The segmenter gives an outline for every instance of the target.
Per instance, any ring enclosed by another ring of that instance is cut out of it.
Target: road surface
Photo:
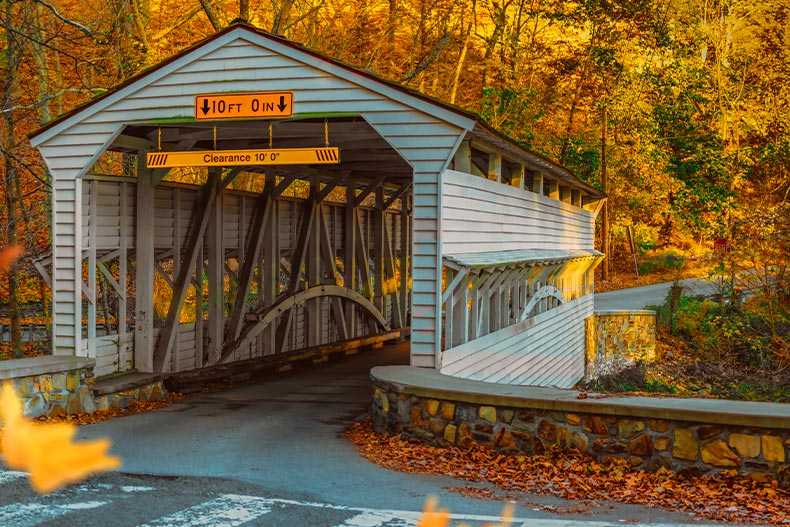
[[[343,436],[344,427],[367,414],[370,397],[369,371],[374,365],[408,363],[408,350],[389,347],[301,372],[269,378],[216,393],[197,395],[158,411],[119,418],[79,428],[80,439],[110,437],[114,443],[112,452],[123,457],[123,471],[100,475],[50,496],[36,496],[29,488],[24,474],[0,469],[0,527],[187,527],[208,526],[369,527],[414,527],[427,495],[435,495],[453,514],[453,526],[463,522],[473,527],[497,522],[508,496],[493,488],[499,500],[481,500],[465,497],[449,490],[469,484],[449,477],[400,473],[384,469],[361,458]],[[517,501],[515,526],[546,527],[591,527],[694,523],[691,515],[610,503],[576,503],[552,498],[520,494],[508,498]],[[560,516],[548,511],[574,511]]]
[[[610,310],[637,310],[644,309],[650,306],[660,306],[664,303],[670,289],[674,282],[668,282],[595,294],[595,311]],[[706,279],[698,278],[694,278],[679,281],[680,285],[684,287],[686,294],[705,295],[712,295],[716,293],[718,287]]]

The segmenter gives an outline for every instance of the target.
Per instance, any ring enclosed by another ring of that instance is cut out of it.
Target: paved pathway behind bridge
[[[595,311],[606,311],[613,310],[620,311],[645,309],[649,306],[659,306],[663,304],[674,282],[661,283],[595,294]],[[711,296],[717,294],[718,288],[716,284],[702,278],[692,278],[679,281],[680,285],[684,287],[686,294]]]

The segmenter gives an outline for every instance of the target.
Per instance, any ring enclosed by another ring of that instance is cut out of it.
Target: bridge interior
[[[82,188],[83,290],[87,316],[83,343],[94,343],[98,375],[130,370],[163,372],[188,370],[228,362],[285,353],[384,334],[409,326],[409,269],[412,168],[362,117],[329,115],[287,120],[134,124],[126,126],[85,178]],[[223,151],[245,149],[310,148],[326,146],[340,148],[339,164],[212,167],[147,169],[145,153],[153,151]]]

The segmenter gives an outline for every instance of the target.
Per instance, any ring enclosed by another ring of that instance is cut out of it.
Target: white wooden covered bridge
[[[469,378],[511,383],[569,386],[584,375],[584,320],[592,314],[593,270],[601,256],[593,248],[595,217],[604,195],[559,166],[525,150],[485,125],[479,118],[244,24],[235,24],[50,123],[30,136],[52,175],[52,253],[38,264],[53,289],[53,354],[96,357],[98,376],[127,371],[160,372],[191,370],[215,364],[281,354],[398,330],[411,330],[411,364]]]

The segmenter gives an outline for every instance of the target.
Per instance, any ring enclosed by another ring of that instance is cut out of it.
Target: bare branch
[[[85,26],[77,22],[67,18],[60,14],[54,6],[48,3],[43,0],[34,0],[38,3],[44,6],[50,10],[57,18],[66,23],[78,29],[88,36],[93,38],[97,35],[91,30]]]
[[[219,31],[221,29],[221,25],[215,11],[211,5],[210,0],[200,0],[200,3],[215,31]]]
[[[40,100],[32,104],[16,106],[0,110],[0,114],[12,112],[19,110],[24,110],[35,109],[41,106],[51,100],[59,97],[66,93],[78,93],[88,90],[83,88],[73,88],[69,89],[63,89]],[[92,91],[101,92],[106,90],[103,88],[96,88],[87,91]]]

